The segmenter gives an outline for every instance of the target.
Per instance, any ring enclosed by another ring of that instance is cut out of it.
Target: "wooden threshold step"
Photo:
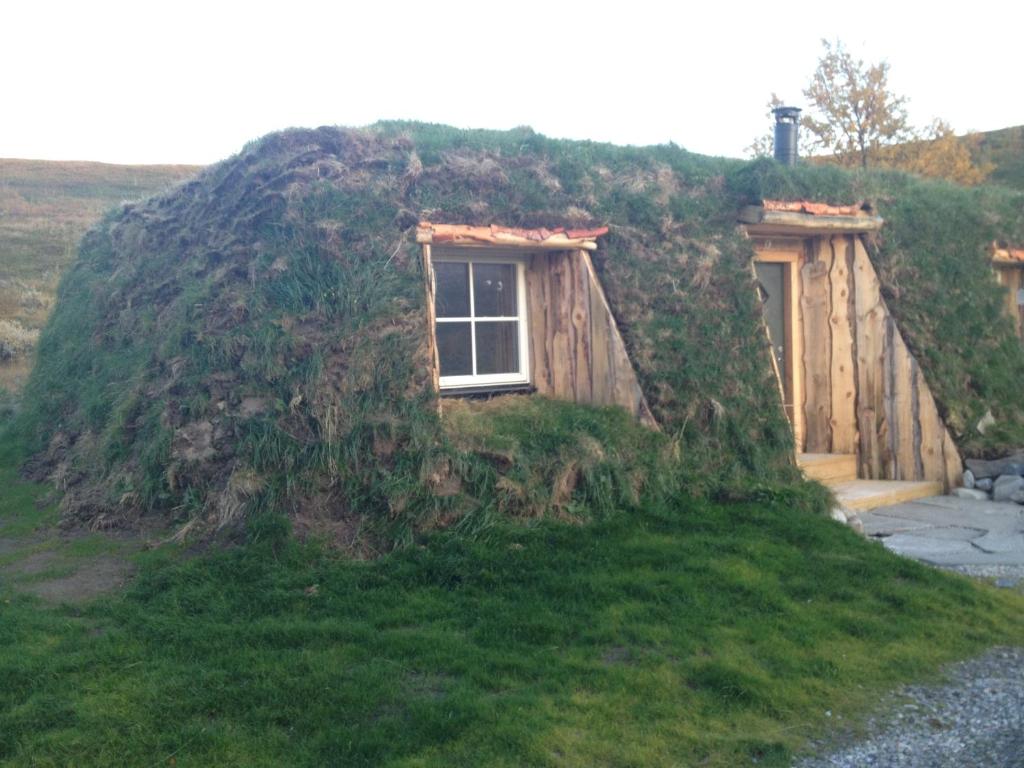
[[[857,479],[857,454],[802,453],[797,455],[797,462],[806,477],[827,484]]]
[[[941,482],[935,481],[854,480],[830,484],[839,504],[850,509],[863,511],[904,502],[943,494],[943,486]]]

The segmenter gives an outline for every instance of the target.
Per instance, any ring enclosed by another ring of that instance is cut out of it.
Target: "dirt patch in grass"
[[[29,546],[31,542],[27,542],[24,538],[0,537],[0,558],[23,551]]]
[[[0,529],[0,595],[30,594],[55,603],[80,604],[123,587],[135,572],[135,557],[152,542],[168,538],[168,531],[156,526],[150,516],[140,519],[139,524],[130,530],[102,533],[84,528],[64,529],[59,527],[55,509],[48,501],[50,495],[46,486],[30,483],[17,478],[13,468],[0,466]]]
[[[40,531],[28,537],[0,536],[0,591],[9,590],[15,593],[31,594],[54,603],[81,604],[124,587],[136,571],[134,556],[148,546],[143,532],[125,533],[114,536],[81,530],[66,533],[50,530]]]
[[[83,563],[68,575],[19,585],[18,589],[51,602],[75,604],[85,602],[123,587],[135,572],[135,567],[127,558],[119,556],[103,556]]]
[[[0,573],[10,576],[31,576],[46,572],[60,565],[60,557],[58,553],[53,551],[41,551],[17,560],[0,569]],[[12,546],[9,551],[13,554],[17,552],[17,542],[11,542]]]

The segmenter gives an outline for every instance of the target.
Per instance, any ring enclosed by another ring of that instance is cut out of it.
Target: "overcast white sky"
[[[470,127],[507,128],[525,124],[548,136],[592,139],[625,144],[676,143],[697,153],[742,156],[753,138],[768,129],[764,108],[772,90],[797,107],[821,52],[821,38],[840,39],[865,61],[889,60],[892,89],[908,97],[912,122],[922,125],[942,116],[960,132],[1024,124],[1019,40],[1024,7],[1016,1],[910,5],[898,2],[759,3],[545,2],[396,2],[322,3],[294,0],[270,4],[182,0],[156,2],[9,0],[2,11],[0,157],[96,160],[125,163],[208,163],[235,153],[248,140],[287,126],[364,125],[385,118],[414,119]]]

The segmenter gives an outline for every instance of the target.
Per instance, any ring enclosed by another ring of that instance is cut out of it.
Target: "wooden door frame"
[[[790,396],[792,400],[792,426],[797,454],[803,452],[805,436],[803,369],[799,367],[803,360],[801,324],[799,267],[804,255],[802,244],[793,243],[789,248],[768,243],[763,247],[755,247],[755,262],[778,263],[784,266],[783,278],[785,321],[785,331],[786,369],[788,382],[780,382],[784,394],[788,383]],[[788,405],[783,394],[783,405]]]
[[[1024,341],[1024,306],[1017,304],[1017,291],[1024,289],[1024,264],[1013,264],[1009,265],[997,263],[993,265],[997,281],[1006,294],[1005,305],[1007,314],[1013,321],[1014,329],[1019,337]]]

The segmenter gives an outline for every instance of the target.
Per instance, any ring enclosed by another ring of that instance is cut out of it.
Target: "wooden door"
[[[798,265],[801,255],[800,250],[757,248],[754,269],[764,313],[765,323],[780,384],[785,411],[793,427],[798,452],[803,451],[804,431],[802,407],[802,372],[800,368],[802,335],[799,331],[799,302]]]

